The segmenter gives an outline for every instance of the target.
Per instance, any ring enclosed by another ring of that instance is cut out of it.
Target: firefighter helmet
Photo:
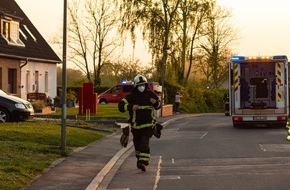
[[[146,76],[145,78],[143,75],[138,74],[134,79],[134,82],[135,86],[141,85],[142,84],[146,84],[147,82]]]

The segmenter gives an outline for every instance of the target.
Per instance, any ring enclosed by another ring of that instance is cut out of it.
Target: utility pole
[[[164,87],[165,73],[165,59],[163,54],[162,65],[162,69],[161,84],[162,88],[161,99],[161,110],[160,114],[161,112],[161,117],[163,117],[163,108],[164,104],[163,106],[164,98]]]
[[[62,107],[61,126],[61,147],[62,149],[66,149],[66,118],[67,112],[66,114],[67,109],[66,104],[66,82],[66,55],[67,37],[67,0],[64,0],[64,6],[63,25],[63,57],[62,76]]]
[[[168,49],[169,51],[167,40],[164,41],[166,41],[164,46],[163,49],[162,65],[162,70],[161,83],[162,87],[161,100],[161,117],[163,117],[163,108],[164,104],[163,106],[164,100],[164,86],[166,69],[167,53]]]

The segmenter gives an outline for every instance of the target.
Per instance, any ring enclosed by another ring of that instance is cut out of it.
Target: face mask
[[[143,92],[145,90],[145,86],[143,85],[139,85],[141,86],[137,86],[139,87],[137,88],[139,92]]]

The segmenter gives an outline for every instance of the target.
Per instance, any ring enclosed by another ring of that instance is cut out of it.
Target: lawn
[[[66,157],[70,155],[75,147],[83,147],[104,137],[99,131],[107,130],[110,133],[119,129],[114,126],[103,126],[90,123],[81,120],[75,121],[67,121],[66,134],[66,150],[60,149],[61,137],[61,121],[51,121],[33,120],[33,121],[10,123],[0,123],[0,182],[0,189],[11,190],[19,189],[23,186],[29,184],[36,176],[41,174],[56,160],[62,157]],[[98,118],[126,118],[127,114],[118,112],[116,105],[100,105]],[[77,108],[68,108],[67,114],[77,114]],[[100,130],[90,130],[92,129],[102,129]],[[61,109],[58,114],[61,113]]]
[[[90,114],[90,118],[93,119],[112,119],[121,118],[125,119],[128,118],[128,112],[124,113],[119,112],[117,104],[98,104],[98,110],[97,114]],[[86,114],[80,115],[78,113],[78,108],[67,108],[67,115],[78,115],[76,116],[80,119],[86,119]],[[62,109],[60,108],[56,108],[56,112],[52,114],[55,115],[61,115],[62,111]],[[87,116],[88,118],[88,115]]]

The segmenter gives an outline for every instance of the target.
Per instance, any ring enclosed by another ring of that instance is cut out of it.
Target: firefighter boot
[[[146,165],[145,164],[141,162],[137,162],[137,168],[140,169],[145,172],[146,170]]]

